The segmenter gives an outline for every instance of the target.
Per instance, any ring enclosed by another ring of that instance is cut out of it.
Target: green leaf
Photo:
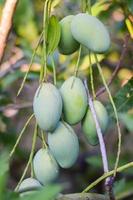
[[[133,0],[127,0],[127,5],[130,12],[133,13]]]
[[[48,55],[53,53],[57,47],[60,40],[60,38],[61,30],[60,25],[56,17],[55,16],[51,16],[48,27],[48,42],[47,51]]]
[[[99,1],[94,4],[91,9],[92,10],[92,14],[93,16],[97,16],[104,10],[105,10],[107,2],[108,4],[109,2],[105,0],[103,0],[101,1],[99,3]]]
[[[123,86],[115,96],[113,99],[115,103],[116,107],[118,113],[123,113],[128,111],[133,108],[133,78],[131,78],[126,85]],[[110,113],[110,116],[114,118],[114,114],[113,109],[110,103],[107,106],[108,113]]]
[[[129,132],[133,132],[133,123],[132,125],[133,121],[133,113],[119,113],[119,117],[120,119],[126,127],[127,128]]]
[[[60,186],[56,185],[48,185],[50,186],[45,186],[43,189],[33,193],[34,194],[32,194],[25,196],[22,197],[21,200],[51,200],[55,199],[56,195],[57,196],[61,189]]]
[[[5,195],[6,186],[7,174],[9,168],[8,161],[8,154],[6,153],[4,153],[0,155],[0,199],[3,200]]]
[[[114,188],[114,192],[117,199],[117,200],[122,199],[126,199],[131,195],[133,194],[133,189],[132,191],[133,187],[133,183],[132,179],[131,181],[126,181],[125,179],[121,179],[123,180],[120,180],[116,182],[115,183]]]

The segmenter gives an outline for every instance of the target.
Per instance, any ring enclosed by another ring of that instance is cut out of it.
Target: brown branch
[[[26,103],[16,104],[9,104],[6,106],[4,106],[0,107],[0,112],[2,112],[9,109],[18,110],[26,108],[31,108],[32,106],[32,102],[24,102]]]
[[[122,51],[119,62],[118,63],[116,66],[115,70],[114,70],[110,79],[108,82],[108,86],[110,86],[112,83],[118,72],[119,71],[123,61],[127,52],[127,48],[129,39],[130,38],[129,35],[126,35],[124,42],[123,48]],[[107,88],[103,87],[99,89],[96,94],[97,98],[99,96],[107,90],[105,89]]]
[[[14,64],[10,64],[10,62],[6,62],[6,68],[5,69],[0,71],[0,79],[12,72],[13,72],[18,69],[21,68],[22,65],[27,64],[29,63],[26,61],[27,60],[23,58],[19,60],[15,63]]]
[[[77,193],[73,194],[68,194],[62,195],[62,194],[56,199],[59,200],[107,200],[109,199],[105,198],[105,196],[100,194],[90,193]]]
[[[0,26],[0,63],[1,63],[3,56],[6,44],[7,39],[12,25],[12,20],[15,10],[18,0],[6,0],[6,2],[3,9],[1,21]]]

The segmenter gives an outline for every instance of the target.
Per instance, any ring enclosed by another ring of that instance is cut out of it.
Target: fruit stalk
[[[17,185],[15,189],[15,191],[17,191],[26,174],[29,167],[32,162],[35,148],[35,146],[37,138],[37,124],[36,122],[33,136],[32,143],[31,151],[28,162],[20,179],[20,180]],[[32,168],[31,170],[33,170]]]
[[[25,131],[25,130],[33,117],[34,117],[34,114],[32,114],[28,119],[25,124],[21,132],[20,133],[18,138],[12,150],[9,155],[10,159],[12,157],[21,139]]]

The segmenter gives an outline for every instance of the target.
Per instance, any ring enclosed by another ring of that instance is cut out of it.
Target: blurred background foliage
[[[10,151],[14,144],[19,133],[28,117],[32,112],[32,102],[35,91],[38,85],[41,55],[41,45],[39,48],[30,72],[23,90],[19,97],[15,98],[25,73],[28,69],[28,65],[42,29],[43,4],[43,0],[19,0],[13,21],[13,26],[8,41],[3,61],[0,72],[0,150]],[[114,69],[119,61],[123,46],[125,36],[128,34],[130,35],[126,54],[119,71],[110,88],[115,101],[119,116],[122,134],[122,145],[120,166],[132,160],[133,156],[133,77],[133,31],[132,27],[133,19],[133,0],[92,0],[92,13],[103,21],[109,29],[112,41],[110,50],[105,55],[98,55],[98,58],[101,63],[104,75],[108,82]],[[56,182],[62,186],[64,193],[76,192],[80,192],[90,183],[99,177],[103,172],[100,154],[99,146],[92,147],[87,142],[82,133],[80,125],[74,127],[80,139],[80,154],[76,165],[70,169],[65,170],[61,169],[60,177]],[[10,165],[10,173],[7,184],[9,189],[13,189],[18,181],[26,164],[31,147],[31,137],[33,133],[34,119],[28,127]],[[113,169],[117,150],[117,132],[113,117],[113,111],[106,93],[97,97],[107,106],[110,118],[110,122],[105,139],[109,157],[110,169]],[[57,83],[59,87],[66,78],[73,74],[74,69],[77,58],[77,52],[69,56],[60,55],[57,49],[54,53],[54,60],[56,65]],[[132,168],[124,172],[119,174],[115,183],[114,188],[117,199],[133,199],[133,177]],[[80,1],[74,0],[53,0],[52,14],[56,15],[59,20],[67,15],[79,13],[81,8]],[[87,51],[83,48],[80,64],[79,76],[82,78],[87,77],[89,82],[89,76],[90,72]],[[94,59],[92,54],[93,69],[95,88],[96,92],[102,85],[102,82],[97,70]],[[52,68],[50,58],[48,58],[48,74],[49,81],[53,82]],[[104,189],[102,184],[98,184],[92,191],[103,194]],[[0,0],[0,18],[5,0]],[[40,144],[39,138],[36,147],[39,150]],[[0,189],[1,187],[1,175],[0,173]],[[55,193],[60,189],[57,186]]]

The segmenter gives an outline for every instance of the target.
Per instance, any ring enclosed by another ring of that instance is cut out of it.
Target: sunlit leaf
[[[54,16],[53,15],[50,19],[48,29],[48,40],[47,53],[50,54],[54,52],[58,45],[60,38],[61,31],[59,23],[56,17]]]

